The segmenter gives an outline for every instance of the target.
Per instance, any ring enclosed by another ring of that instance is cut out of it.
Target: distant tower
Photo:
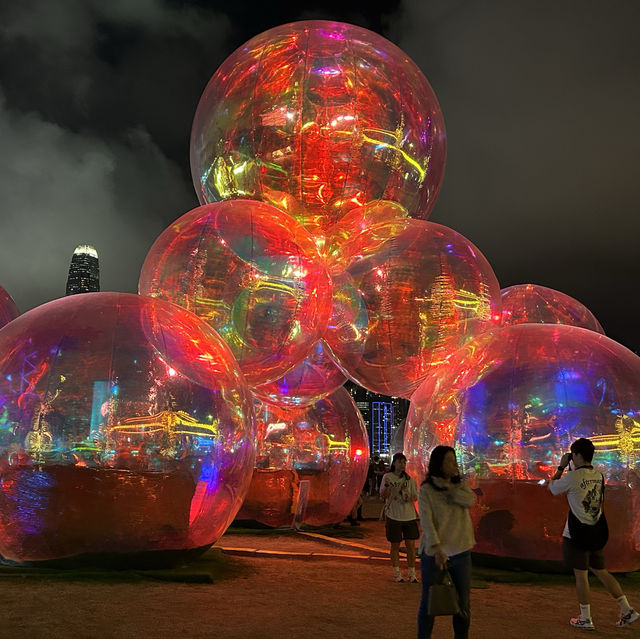
[[[100,290],[99,279],[99,265],[98,254],[94,247],[87,245],[79,245],[75,250],[72,257],[70,265],[66,288],[66,295],[91,292],[97,292]]]

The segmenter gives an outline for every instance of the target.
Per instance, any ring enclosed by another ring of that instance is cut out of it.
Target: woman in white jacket
[[[458,593],[461,613],[453,616],[454,639],[464,639],[468,638],[470,620],[471,549],[475,543],[469,509],[475,503],[475,496],[467,484],[460,477],[454,449],[448,446],[437,446],[430,455],[427,479],[421,485],[418,499],[422,532],[419,550],[421,560],[422,596],[418,614],[418,639],[427,639],[431,637],[435,617],[428,615],[429,591],[437,569],[448,568]]]

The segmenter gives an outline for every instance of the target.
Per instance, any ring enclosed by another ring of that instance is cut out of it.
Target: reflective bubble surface
[[[198,315],[217,331],[231,349],[251,386],[277,379],[302,362],[322,335],[327,323],[331,301],[331,283],[324,262],[320,257],[310,236],[300,224],[283,212],[268,204],[246,200],[234,200],[198,207],[180,218],[164,231],[150,249],[142,269],[139,281],[139,293],[174,302]]]
[[[0,286],[0,328],[1,328],[17,317],[20,313],[13,299],[4,288]]]
[[[346,389],[341,389],[305,408],[284,408],[264,403],[256,407],[256,418],[258,427],[256,465],[251,485],[237,519],[255,520],[271,526],[284,526],[292,524],[294,516],[298,513],[299,522],[317,526],[341,522],[351,510],[362,490],[368,469],[369,447],[365,426],[359,411]]]
[[[333,392],[343,385],[347,378],[331,359],[322,343],[318,342],[304,361],[280,379],[270,383],[253,387],[252,392],[258,398],[273,404],[288,406],[304,406],[312,403],[324,396]]]
[[[540,323],[563,324],[586,328],[604,334],[604,331],[594,315],[582,304],[573,298],[559,291],[538,285],[530,284],[513,285],[501,290],[502,303],[502,326],[526,323]]]
[[[248,389],[234,357],[221,339],[201,320],[177,306],[137,295],[114,293],[88,293],[59,299],[25,313],[0,331],[0,556],[18,562],[55,559],[90,553],[123,553],[192,549],[213,543],[222,535],[244,498],[254,463],[255,424]]]
[[[476,247],[460,234],[442,225],[419,220],[405,219],[391,222],[395,230],[395,236],[381,244],[375,252],[354,260],[344,273],[335,276],[333,309],[325,339],[335,360],[352,380],[370,390],[382,394],[408,397],[436,364],[473,337],[497,325],[500,320],[500,294],[498,282],[488,262]]]
[[[306,21],[278,26],[254,37],[227,58],[208,83],[198,106],[191,134],[191,167],[194,185],[202,203],[234,198],[254,198],[275,204],[301,221],[314,234],[323,234],[348,211],[380,199],[393,201],[404,206],[412,217],[428,217],[442,182],[446,154],[444,123],[436,97],[423,74],[408,56],[386,39],[366,29],[338,22]]]
[[[405,432],[405,449],[416,477],[424,476],[429,452],[437,443],[455,445],[461,467],[480,497],[472,515],[476,529],[476,552],[536,559],[561,559],[561,537],[567,510],[566,497],[552,497],[544,483],[554,472],[563,452],[579,437],[591,438],[596,450],[594,465],[605,473],[607,484],[605,507],[612,535],[605,552],[613,570],[640,569],[640,484],[640,358],[613,340],[589,330],[561,325],[525,324],[499,329],[483,335],[464,346],[439,367],[438,374],[427,378],[413,396]]]

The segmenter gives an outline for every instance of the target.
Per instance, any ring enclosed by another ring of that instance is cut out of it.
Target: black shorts
[[[420,535],[417,520],[401,521],[391,519],[387,517],[386,522],[386,537],[389,542],[394,543],[399,543],[403,540],[417,540]]]
[[[572,544],[570,539],[563,537],[563,562],[565,566],[571,569],[586,570],[590,568],[600,570],[605,568],[604,555],[603,550],[593,551],[584,551],[577,548]]]

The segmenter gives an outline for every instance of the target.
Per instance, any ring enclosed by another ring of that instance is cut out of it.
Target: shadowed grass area
[[[221,581],[250,575],[254,570],[242,562],[226,556],[220,548],[212,548],[188,564],[171,568],[151,569],[135,569],[80,566],[72,567],[13,566],[0,566],[0,580],[18,582],[24,580],[46,581],[59,580],[68,582],[77,581],[84,581],[118,583],[132,583],[148,581],[164,581],[184,583],[216,583]]]

